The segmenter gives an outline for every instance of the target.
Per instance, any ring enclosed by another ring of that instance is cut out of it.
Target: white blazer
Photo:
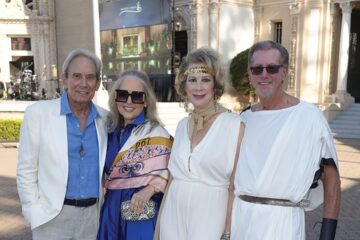
[[[67,188],[68,172],[68,149],[66,115],[60,115],[60,98],[54,100],[40,101],[26,108],[20,133],[19,154],[17,170],[17,186],[22,208],[23,216],[33,229],[49,221],[58,215],[62,209]],[[107,146],[107,136],[106,125],[107,111],[97,106],[96,107],[100,117],[96,118],[95,122],[99,146],[99,181],[101,182]],[[102,187],[99,183],[100,202],[102,202]],[[98,204],[99,208],[101,204]]]

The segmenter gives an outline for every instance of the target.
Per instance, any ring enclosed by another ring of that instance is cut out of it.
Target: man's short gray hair
[[[76,48],[69,53],[63,64],[62,71],[62,73],[67,79],[68,77],[69,66],[72,61],[73,60],[78,57],[81,56],[85,57],[91,60],[95,64],[96,68],[96,79],[99,80],[101,79],[100,76],[102,68],[102,63],[100,59],[93,53],[88,50],[80,48]]]

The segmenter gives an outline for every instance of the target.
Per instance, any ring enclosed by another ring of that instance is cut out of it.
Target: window
[[[31,38],[23,37],[12,37],[11,40],[11,49],[14,50],[20,50],[31,51]]]
[[[139,56],[139,39],[138,35],[133,35],[129,36],[124,36],[123,39],[123,47],[122,51],[123,57],[134,57]]]
[[[274,39],[272,39],[276,42],[281,44],[282,42],[282,22],[274,22],[273,27],[274,25]]]

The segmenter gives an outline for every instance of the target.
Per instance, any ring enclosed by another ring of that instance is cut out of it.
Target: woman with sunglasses
[[[179,69],[175,84],[178,94],[193,105],[194,109],[191,115],[181,120],[177,127],[174,143],[169,163],[169,169],[173,178],[168,189],[159,224],[161,240],[205,239],[209,240],[230,239],[230,219],[232,204],[234,196],[233,189],[233,170],[236,165],[236,160],[244,128],[240,115],[230,112],[219,104],[217,100],[221,97],[228,82],[220,55],[212,49],[206,48],[200,48],[189,53],[184,59]]]
[[[109,98],[109,105],[111,112],[111,116],[109,120],[109,131],[107,152],[104,170],[107,176],[104,187],[106,192],[100,218],[100,226],[97,239],[142,240],[147,239],[152,239],[158,211],[168,177],[167,165],[173,138],[169,134],[161,125],[157,114],[156,99],[147,75],[143,72],[133,71],[124,71],[113,85]]]

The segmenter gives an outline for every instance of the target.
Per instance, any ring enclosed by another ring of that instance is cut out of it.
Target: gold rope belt
[[[267,198],[257,197],[245,195],[239,195],[239,198],[244,201],[252,203],[262,204],[269,205],[283,206],[292,207],[302,207],[300,208],[308,207],[310,203],[310,201],[304,199],[297,203],[289,201],[290,200],[279,199]]]

